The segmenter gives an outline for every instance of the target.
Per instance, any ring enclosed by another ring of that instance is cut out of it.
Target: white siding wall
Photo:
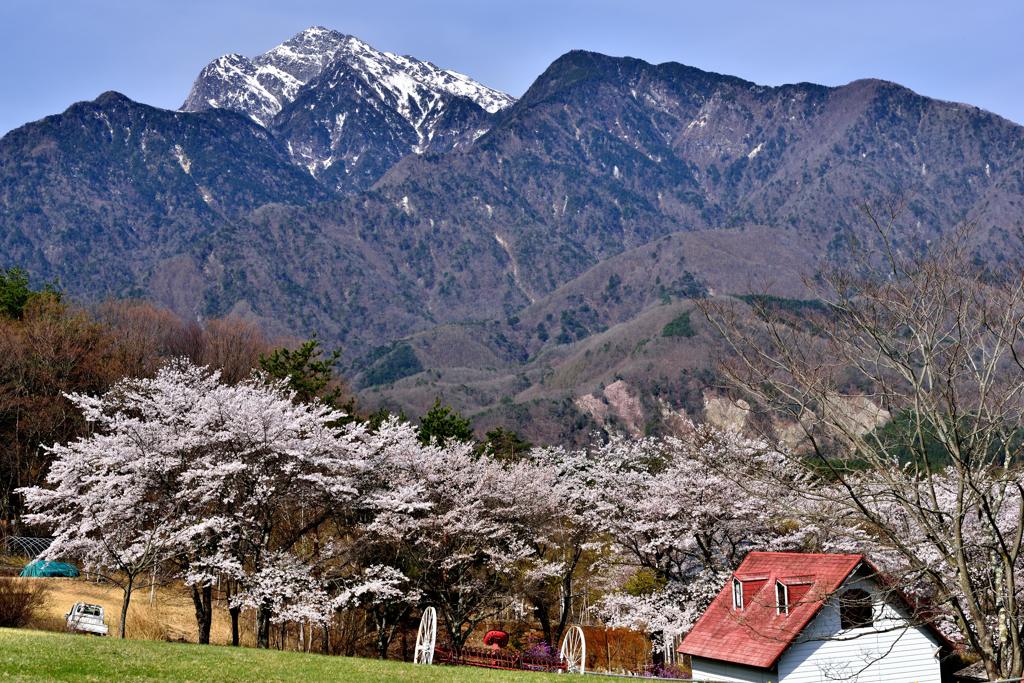
[[[758,669],[696,657],[692,657],[692,679],[696,682],[709,681],[731,683],[778,683],[778,677],[770,671]]]
[[[778,668],[780,683],[941,683],[939,660],[934,655],[939,646],[933,635],[923,628],[907,625],[904,616],[891,605],[882,604],[877,587],[868,580],[850,581],[844,588],[860,588],[876,596],[874,627],[841,631],[838,601],[834,598],[826,604],[800,637],[780,658]]]

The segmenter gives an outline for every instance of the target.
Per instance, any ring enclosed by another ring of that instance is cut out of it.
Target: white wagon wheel
[[[429,606],[424,610],[419,626],[414,654],[414,663],[421,664],[431,665],[433,660],[437,630],[437,617],[435,607]]]
[[[567,631],[563,639],[560,654],[567,667],[567,673],[573,673],[584,674],[586,661],[586,645],[584,632],[578,625],[572,625]]]

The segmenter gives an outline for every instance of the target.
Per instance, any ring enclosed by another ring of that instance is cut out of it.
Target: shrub
[[[828,314],[831,309],[821,300],[796,299],[760,294],[747,294],[736,297],[749,305],[763,308],[768,311],[778,313],[786,313],[799,317],[803,317],[812,314]]]
[[[649,595],[664,589],[668,581],[662,576],[647,568],[641,568],[629,577],[623,586],[624,593],[634,596],[640,596]]]
[[[45,584],[37,579],[24,579],[8,577],[0,577],[0,627],[16,628],[25,626],[42,606],[45,601],[47,589]]]
[[[368,387],[392,383],[399,380],[422,372],[424,368],[411,346],[407,343],[398,343],[382,355],[381,359],[377,361],[364,373],[362,385]]]
[[[690,337],[694,336],[695,332],[692,326],[689,311],[686,311],[664,326],[662,333],[662,337]]]
[[[644,671],[644,674],[653,678],[677,679],[681,680],[690,678],[691,673],[689,670],[683,666],[678,664],[655,664]]]
[[[528,657],[544,659],[553,658],[558,655],[554,650],[542,637],[531,634],[528,639],[527,646],[523,652],[524,656]]]

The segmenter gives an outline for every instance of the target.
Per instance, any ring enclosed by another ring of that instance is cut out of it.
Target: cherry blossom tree
[[[806,534],[795,533],[774,483],[787,476],[791,490],[801,485],[800,474],[787,475],[786,459],[765,444],[711,428],[691,425],[685,437],[669,439],[617,439],[585,449],[537,448],[515,463],[498,462],[459,443],[423,445],[413,427],[393,420],[384,422],[373,439],[366,467],[360,475],[362,522],[354,543],[362,552],[355,565],[375,565],[397,577],[411,577],[408,589],[440,609],[451,645],[460,649],[476,625],[511,597],[527,597],[550,643],[557,644],[584,592],[611,584],[626,565],[628,575],[644,569],[656,575],[654,590],[636,594],[617,590],[607,598],[604,612],[612,622],[647,631],[677,633],[689,627],[719,589],[723,578],[749,550],[796,547]],[[381,591],[377,610],[405,606],[400,595]]]
[[[903,483],[902,493],[910,492],[919,501],[929,500],[929,509],[909,515],[906,502],[893,493],[890,479],[870,470],[846,474],[843,482],[810,487],[801,493],[804,503],[798,514],[804,532],[815,537],[827,551],[866,553],[879,570],[878,582],[904,599],[917,611],[913,618],[933,625],[955,644],[969,642],[963,633],[966,628],[975,639],[981,635],[971,622],[960,620],[958,607],[970,599],[958,587],[963,580],[985,592],[997,590],[1002,582],[1024,583],[1024,566],[1015,566],[1010,577],[1003,578],[1004,568],[996,558],[1003,550],[998,537],[1015,538],[1021,535],[1024,479],[1020,472],[994,470],[972,482],[972,491],[964,494],[956,471],[947,469]],[[990,634],[1002,632],[1008,639],[1011,615],[991,592],[983,597],[983,622]],[[958,549],[963,563],[951,562],[940,530],[946,534],[953,525],[963,530],[963,546]],[[889,540],[890,532],[902,538],[898,546]],[[878,522],[885,524],[886,532],[874,525]],[[857,493],[853,496],[845,487],[849,486]],[[948,587],[939,591],[936,584]]]
[[[472,444],[452,441],[444,445],[422,443],[415,428],[392,418],[381,425],[368,470],[378,474],[374,484],[367,487],[367,508],[375,512],[364,530],[379,543],[389,543],[399,549],[392,557],[399,558],[409,570],[408,576],[415,575],[414,588],[422,593],[423,600],[438,607],[453,648],[461,649],[476,626],[497,611],[501,600],[512,591],[518,577],[535,556],[528,537],[534,531],[523,519],[524,511],[531,510],[530,464],[504,464],[475,454]]]
[[[193,452],[181,474],[175,497],[183,513],[184,533],[191,539],[193,552],[185,578],[187,583],[207,588],[220,577],[227,577],[238,583],[244,595],[268,595],[258,588],[271,561],[282,553],[293,553],[304,538],[330,521],[337,510],[356,496],[355,477],[363,465],[362,427],[351,425],[341,430],[334,426],[344,415],[320,403],[297,404],[283,381],[272,382],[259,374],[250,379],[233,386],[218,384],[205,400],[202,428],[211,438]],[[267,598],[262,607],[257,605],[257,645],[267,647],[275,603]],[[202,610],[207,621],[210,609]]]
[[[327,586],[317,577],[313,567],[292,554],[281,551],[272,551],[265,556],[259,568],[246,577],[245,589],[231,597],[231,605],[256,610],[258,614],[266,614],[268,623],[285,625],[291,622],[300,624],[302,634],[308,629],[309,637],[307,643],[312,640],[312,629],[314,625],[324,627],[329,621],[337,607],[336,600],[329,594]]]
[[[427,499],[424,483],[411,476],[407,470],[399,468],[399,464],[415,460],[423,447],[415,426],[390,416],[363,437],[368,453],[357,483],[361,495],[354,506],[354,520],[342,524],[348,528],[349,541],[343,548],[342,566],[348,569],[335,576],[340,588],[339,607],[361,609],[373,627],[377,656],[385,658],[398,629],[423,598],[419,581],[411,577],[418,576],[419,559],[415,546],[422,530],[422,520],[431,513],[432,505]]]
[[[36,487],[21,490],[28,509],[37,511],[26,516],[28,522],[52,529],[54,541],[43,555],[45,559],[67,558],[77,560],[87,572],[99,576],[122,589],[119,636],[125,638],[129,604],[139,579],[166,560],[176,543],[174,520],[160,502],[152,499],[145,482],[154,474],[143,464],[106,457],[106,447],[128,446],[123,439],[117,444],[103,438],[85,445],[81,442],[53,449],[57,460],[46,481],[51,488]]]
[[[610,519],[611,507],[606,501],[603,486],[606,479],[605,464],[586,449],[567,449],[563,447],[536,448],[528,453],[528,462],[532,464],[530,482],[530,504],[533,509],[531,543],[536,556],[535,564],[525,578],[525,593],[532,604],[546,643],[556,648],[588,587],[588,579],[604,572],[611,558]]]
[[[306,536],[322,526],[356,494],[354,480],[364,461],[363,430],[354,424],[341,431],[333,426],[343,415],[321,404],[297,404],[283,382],[273,382],[258,374],[233,386],[222,383],[219,374],[182,360],[165,365],[154,378],[125,380],[100,397],[72,396],[96,429],[95,434],[66,446],[56,446],[49,487],[25,490],[26,498],[37,511],[36,522],[54,527],[58,540],[52,552],[80,553],[94,565],[114,563],[127,578],[126,607],[134,576],[172,555],[194,597],[200,642],[208,642],[213,605],[212,586],[223,577],[238,583],[241,591],[235,604],[253,605],[257,612],[258,644],[268,646],[271,619],[281,608],[264,584],[279,580],[282,558],[292,557]],[[299,564],[288,565],[293,577]]]
[[[766,444],[705,425],[691,425],[682,437],[637,440],[615,439],[591,453],[603,478],[598,484],[611,535],[624,562],[648,571],[654,580],[605,597],[602,612],[612,625],[653,632],[683,633],[690,628],[720,589],[726,577],[750,550],[784,550],[799,547],[802,537],[789,522],[793,520],[784,500],[805,485],[800,471],[787,468],[784,456]],[[785,488],[777,485],[780,478],[789,482]]]
[[[414,588],[411,580],[395,567],[379,564],[374,564],[364,568],[361,572],[347,580],[343,589],[336,598],[335,603],[339,608],[359,608],[365,611],[374,626],[376,650],[379,658],[386,659],[391,644],[399,628],[414,606],[420,602],[421,596],[420,592]]]
[[[109,400],[75,394],[67,397],[97,430],[90,436],[50,448],[54,460],[45,481],[47,486],[21,489],[27,507],[34,512],[27,518],[30,522],[53,530],[54,540],[46,552],[47,558],[66,557],[78,559],[88,572],[97,574],[122,588],[123,596],[119,634],[125,638],[128,607],[138,578],[167,560],[177,548],[181,538],[176,511],[171,501],[163,496],[167,473],[176,466],[176,450],[194,445],[188,437],[142,418],[138,412],[113,409]],[[130,392],[129,383],[123,383],[108,392],[107,398],[120,397]]]

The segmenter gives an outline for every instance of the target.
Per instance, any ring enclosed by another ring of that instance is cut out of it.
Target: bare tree
[[[256,323],[239,317],[227,317],[208,321],[205,330],[205,347],[201,362],[221,371],[222,378],[229,383],[237,382],[247,378],[258,365],[260,357],[270,352],[271,346]]]
[[[191,345],[180,341],[189,336],[190,326],[170,310],[142,301],[121,301],[111,300],[99,305],[95,312],[96,319],[107,328],[114,341],[115,360],[121,375],[132,377],[151,377],[168,358],[185,356],[198,361],[202,351],[194,351]]]
[[[882,222],[869,212],[882,248],[822,274],[811,285],[821,293],[822,305],[795,310],[770,297],[747,297],[748,307],[735,301],[705,301],[703,312],[726,340],[729,353],[721,369],[732,385],[772,418],[761,423],[799,425],[806,447],[790,455],[795,466],[812,465],[831,485],[806,495],[818,497],[835,522],[840,518],[862,539],[875,540],[902,588],[924,595],[947,616],[949,628],[979,654],[991,678],[1024,675],[1024,610],[1021,606],[1024,475],[1021,471],[1024,399],[1024,283],[1019,269],[983,267],[973,260],[966,230],[931,248],[915,251],[895,247],[892,230],[896,209]],[[889,428],[876,428],[887,413],[893,417]]]
[[[111,361],[112,340],[105,330],[93,322],[83,311],[69,306],[52,296],[39,296],[27,303],[22,319],[0,319],[0,518],[11,520],[15,529],[19,529],[22,511],[21,498],[13,492],[17,487],[39,484],[44,478],[51,457],[42,445],[74,438],[85,431],[86,425],[80,414],[64,396],[66,392],[104,390],[118,377]]]

